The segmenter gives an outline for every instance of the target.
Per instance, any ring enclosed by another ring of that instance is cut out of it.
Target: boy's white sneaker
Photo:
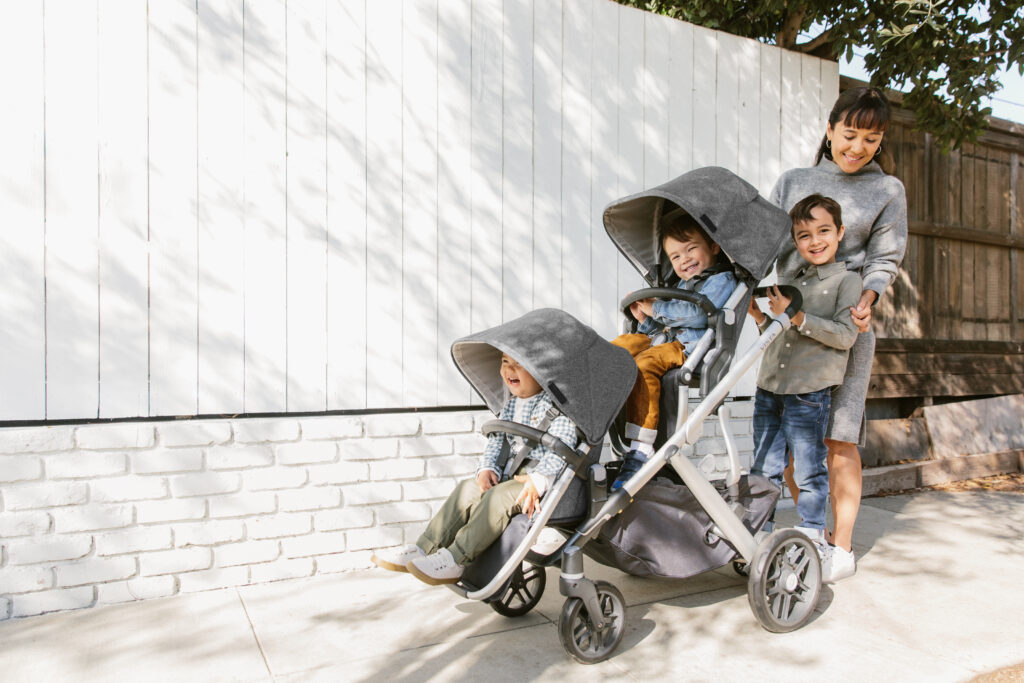
[[[546,526],[540,533],[534,544],[531,548],[531,551],[539,555],[548,556],[560,548],[565,541],[565,537],[555,529]]]
[[[852,576],[856,571],[856,560],[853,552],[845,550],[837,546],[829,546],[830,552],[827,558],[822,561],[822,583],[834,583],[842,579]]]
[[[423,557],[425,554],[415,543],[401,547],[375,551],[371,556],[371,561],[377,566],[390,571],[401,572],[407,572],[406,565],[413,560],[419,557]]]
[[[432,585],[452,584],[458,582],[463,573],[463,567],[457,564],[448,549],[443,548],[434,553],[413,559],[406,566],[407,571],[417,578],[426,583]]]

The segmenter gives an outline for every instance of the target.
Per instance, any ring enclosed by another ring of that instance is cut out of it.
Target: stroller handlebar
[[[697,292],[666,287],[659,288],[646,288],[634,291],[621,300],[620,309],[628,319],[636,321],[630,310],[631,305],[638,301],[650,298],[684,300],[697,305],[708,315],[712,315],[718,310],[712,302],[705,296]]]
[[[789,285],[775,285],[783,295],[791,299],[791,301],[785,312],[788,318],[792,319],[802,308],[802,295],[796,287]],[[764,298],[768,296],[768,291],[771,287],[759,287],[754,289],[752,296],[755,298]]]

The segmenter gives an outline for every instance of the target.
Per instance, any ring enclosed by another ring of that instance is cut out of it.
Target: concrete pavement
[[[7,681],[76,680],[302,681],[449,680],[525,681],[660,680],[965,681],[1024,659],[1024,495],[992,492],[924,492],[864,501],[854,543],[860,566],[856,576],[826,588],[814,620],[798,632],[778,635],[762,630],[749,608],[743,580],[727,568],[686,580],[637,579],[587,561],[588,576],[608,579],[621,590],[627,602],[627,632],[618,650],[608,661],[592,666],[577,665],[564,654],[556,630],[563,599],[557,588],[557,569],[549,570],[547,590],[540,604],[524,618],[505,619],[483,604],[460,599],[449,590],[422,585],[412,577],[374,569],[0,622],[0,677]],[[791,509],[780,514],[784,524],[793,521]]]

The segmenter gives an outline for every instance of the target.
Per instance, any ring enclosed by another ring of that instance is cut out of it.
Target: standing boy
[[[646,299],[633,304],[630,311],[639,323],[638,333],[621,335],[610,342],[630,352],[637,364],[640,376],[627,402],[626,438],[631,440],[630,449],[625,458],[619,475],[611,487],[617,491],[626,480],[636,473],[653,453],[659,418],[659,404],[662,376],[670,369],[680,367],[708,327],[708,316],[700,306],[689,301]],[[667,213],[663,219],[659,236],[663,251],[680,281],[677,288],[701,293],[717,308],[722,308],[738,284],[728,262],[721,253],[720,248],[686,212],[678,208]]]
[[[844,233],[840,206],[832,199],[815,193],[798,202],[790,211],[796,248],[805,264],[788,284],[799,289],[803,298],[802,310],[792,317],[792,326],[770,345],[762,360],[757,386],[753,424],[755,451],[752,473],[764,475],[781,487],[787,449],[793,454],[795,479],[800,492],[796,502],[802,525],[795,528],[813,539],[821,554],[823,582],[830,583],[843,577],[832,572],[832,554],[824,536],[828,495],[827,449],[824,439],[829,417],[832,388],[842,383],[851,347],[859,334],[851,315],[851,307],[856,306],[862,290],[861,277],[834,258]],[[769,290],[770,311],[779,316],[791,302],[774,287]],[[763,331],[769,321],[751,299],[749,311]]]

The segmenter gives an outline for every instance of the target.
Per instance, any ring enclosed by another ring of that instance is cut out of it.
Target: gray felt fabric
[[[551,396],[558,408],[574,422],[591,444],[600,442],[632,389],[637,371],[635,363],[628,352],[612,345],[568,313],[557,309],[539,309],[503,324],[455,341],[450,349],[455,364],[492,411],[498,415],[509,394],[499,373],[501,354],[506,353],[522,365]]]
[[[758,281],[766,276],[785,241],[789,239],[791,224],[788,214],[761,197],[753,186],[732,172],[720,167],[704,167],[689,172],[654,188],[613,202],[604,209],[604,222],[607,233],[623,254],[649,283],[655,285],[658,278],[652,267],[657,264],[659,254],[658,229],[666,199],[681,207],[695,219],[731,259]]]

